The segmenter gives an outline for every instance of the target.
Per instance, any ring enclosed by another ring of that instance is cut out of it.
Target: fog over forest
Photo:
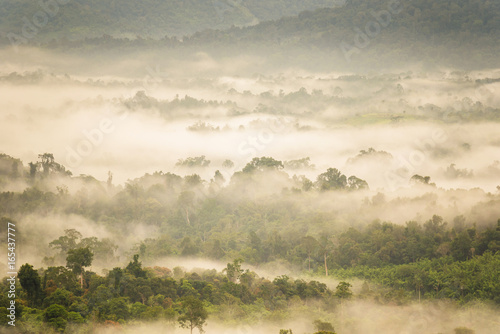
[[[24,2],[0,0],[0,254],[0,262],[0,333],[235,333],[250,334],[443,333],[449,334],[498,333],[500,317],[500,65],[497,58],[500,33],[500,5],[487,0],[342,1],[261,1],[257,0],[110,2],[91,0]],[[13,269],[17,273],[15,282],[8,281]]]

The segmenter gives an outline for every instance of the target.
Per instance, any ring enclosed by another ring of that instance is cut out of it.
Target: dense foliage
[[[37,38],[7,38],[7,33],[16,33],[18,37],[22,37],[23,17],[30,17],[39,10],[36,2],[2,1],[0,8],[0,31],[0,43],[42,45],[46,47],[81,50],[111,48],[154,49],[183,47],[183,52],[191,52],[199,49],[221,51],[225,54],[242,51],[272,54],[279,59],[303,59],[320,56],[320,50],[327,51],[323,56],[344,67],[357,60],[368,68],[392,61],[394,65],[425,61],[429,65],[442,64],[473,68],[498,66],[497,58],[500,32],[500,4],[496,1],[472,0],[448,1],[416,0],[412,1],[354,0],[346,2],[328,1],[253,1],[237,2],[229,1],[167,2],[140,3],[129,1],[110,4],[87,0],[72,1],[59,9],[61,13],[49,18],[47,25],[39,29],[33,26]],[[18,27],[18,31],[11,32],[12,27]],[[254,24],[267,19],[275,20]]]
[[[67,37],[71,39],[100,36],[104,34],[116,36],[136,36],[160,38],[166,36],[182,36],[210,28],[226,29],[232,26],[244,26],[278,18],[295,15],[305,10],[313,10],[319,8],[336,6],[339,1],[335,0],[310,0],[304,1],[294,0],[290,1],[276,0],[269,1],[257,0],[233,1],[229,0],[193,1],[182,1],[170,0],[164,1],[152,0],[139,2],[130,0],[114,1],[81,0],[63,1],[58,5],[56,1],[43,1],[49,5],[41,6],[39,2],[3,0],[0,3],[0,30],[3,34],[10,33],[19,33],[24,23],[23,17],[32,18],[37,12],[46,8],[49,14],[54,13],[40,32],[39,37],[46,40],[53,38]]]
[[[61,236],[38,248],[46,267],[36,269],[25,263],[19,271],[21,326],[31,332],[73,331],[76,326],[93,326],[97,323],[118,326],[129,321],[162,320],[174,326],[175,321],[187,329],[203,329],[207,318],[226,319],[241,317],[250,321],[256,315],[263,319],[280,319],[296,306],[314,304],[326,310],[353,298],[371,298],[382,303],[406,303],[412,300],[431,299],[451,299],[462,303],[478,300],[500,303],[500,251],[500,222],[479,227],[467,225],[464,216],[457,216],[450,226],[437,214],[422,224],[410,220],[404,224],[375,221],[362,227],[344,227],[337,224],[334,215],[311,208],[305,210],[296,202],[340,192],[345,197],[367,190],[366,182],[353,176],[347,177],[333,167],[318,175],[315,181],[295,176],[291,178],[285,171],[285,166],[310,166],[309,159],[301,159],[287,163],[268,157],[255,158],[231,176],[228,185],[219,171],[209,183],[196,174],[184,176],[159,172],[128,182],[125,187],[114,187],[111,173],[107,182],[101,182],[89,176],[74,177],[49,154],[45,153],[26,167],[17,159],[3,154],[0,171],[5,184],[23,182],[28,187],[21,192],[0,192],[0,211],[3,229],[12,220],[21,230],[26,215],[77,215],[96,222],[118,234],[115,240],[93,236],[85,238],[78,229],[66,229]],[[243,262],[259,267],[271,262],[294,266],[309,275],[338,277],[343,279],[333,292],[323,283],[281,275],[271,281],[241,267]],[[185,271],[181,268],[143,267],[142,261],[152,262],[164,256],[193,257],[229,261],[222,273],[215,270]],[[118,263],[117,241],[139,222],[159,231],[129,249],[135,253],[128,265],[110,268],[110,263]],[[206,168],[210,162],[203,156],[178,161],[183,168]],[[361,292],[353,295],[350,279],[367,280]],[[4,279],[0,303],[6,313],[8,282]],[[106,268],[102,276],[88,267],[97,263]],[[386,156],[388,152],[362,151],[356,160],[369,153]],[[278,184],[283,187],[280,198],[272,200]],[[332,329],[318,320],[318,331]],[[269,194],[262,193],[265,184],[273,189]],[[67,185],[73,188],[77,184],[80,189],[70,191]],[[420,186],[436,187],[425,182]]]

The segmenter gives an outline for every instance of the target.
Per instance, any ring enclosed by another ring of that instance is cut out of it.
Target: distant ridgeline
[[[118,1],[114,0],[105,1],[93,0],[47,0],[41,1],[19,0],[0,0],[0,34],[14,33],[22,35],[23,25],[28,33],[38,30],[37,39],[45,41],[55,38],[81,39],[88,37],[97,37],[106,34],[116,37],[142,37],[161,38],[165,36],[183,36],[207,29],[224,29],[233,26],[244,26],[253,25],[263,21],[278,19],[285,16],[292,16],[306,10],[342,5],[344,0],[196,0],[189,1],[173,0],[149,0],[145,1],[123,0]]]
[[[98,47],[122,48],[127,47],[154,48],[161,47],[172,48],[181,46],[218,50],[225,47],[224,53],[259,50],[264,47],[279,48],[284,53],[291,48],[314,52],[320,50],[331,52],[330,60],[334,57],[347,60],[347,65],[353,60],[362,59],[364,63],[398,60],[409,62],[421,60],[446,64],[466,64],[470,66],[498,66],[498,54],[500,31],[500,2],[479,0],[396,0],[307,1],[229,1],[158,2],[110,1],[75,0],[59,6],[57,13],[52,16],[41,11],[38,2],[0,0],[0,43],[5,45],[12,44],[40,45],[51,48],[74,49]]]

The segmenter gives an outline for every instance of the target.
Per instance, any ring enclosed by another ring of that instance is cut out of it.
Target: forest
[[[339,0],[308,0],[304,1],[292,0],[212,0],[208,1],[196,0],[189,1],[169,0],[164,1],[152,0],[139,2],[127,0],[116,1],[76,0],[69,1],[63,0],[45,1],[41,3],[24,0],[20,1],[2,0],[0,4],[0,31],[4,32],[17,33],[13,28],[23,23],[23,17],[37,21],[36,14],[41,10],[47,12],[50,18],[39,36],[42,40],[48,41],[52,39],[67,38],[71,40],[89,37],[98,37],[106,34],[117,37],[125,37],[134,38],[138,36],[158,39],[167,36],[176,36],[180,38],[210,28],[224,29],[233,26],[242,26],[255,25],[262,21],[278,19],[284,16],[294,16],[305,10],[314,10],[319,8],[336,7],[343,5],[345,1]]]
[[[224,177],[219,170],[209,182],[196,174],[181,176],[168,172],[148,174],[127,183],[125,187],[113,185],[111,173],[105,183],[87,175],[74,177],[47,152],[25,167],[21,160],[5,155],[1,156],[3,185],[22,180],[30,185],[22,192],[0,192],[2,228],[9,222],[21,226],[15,218],[33,214],[49,217],[77,215],[106,227],[114,237],[106,238],[95,235],[84,236],[77,228],[68,229],[45,245],[37,245],[37,250],[45,255],[37,268],[27,262],[20,267],[17,303],[21,305],[18,326],[22,332],[45,333],[50,331],[87,332],[96,326],[120,329],[124,324],[158,321],[169,327],[179,326],[202,329],[207,318],[229,325],[238,318],[241,325],[255,320],[282,322],[295,312],[305,311],[319,318],[309,324],[320,332],[325,327],[332,333],[339,319],[324,319],[312,310],[316,308],[325,313],[342,307],[344,300],[368,300],[385,305],[405,305],[415,302],[446,300],[461,305],[479,302],[494,305],[500,304],[500,220],[487,222],[481,226],[470,226],[461,214],[448,223],[438,215],[431,216],[422,224],[412,220],[399,224],[376,220],[363,227],[341,226],[332,213],[300,207],[306,197],[327,196],[329,192],[346,194],[366,191],[369,187],[365,181],[354,176],[348,177],[332,167],[313,180],[289,176],[283,169],[298,162],[284,162],[268,157],[255,158],[231,176],[230,182],[224,187]],[[153,264],[163,257],[202,258],[228,264],[220,270],[212,269],[155,266],[143,266],[142,261]],[[138,221],[156,229],[159,235],[141,240],[125,251],[118,247],[120,235],[132,230]],[[280,189],[281,195],[273,200],[261,194],[252,196],[251,188],[270,178],[283,178],[296,187]],[[300,278],[284,274],[270,278],[257,274],[266,264],[278,264],[284,268],[294,268],[303,273]],[[210,163],[205,156],[179,159],[177,165],[202,166]],[[7,293],[2,293],[3,323],[9,322]],[[17,240],[21,245],[33,237],[24,231]],[[0,290],[7,292],[10,284],[5,277]],[[77,183],[81,187],[77,192],[69,191],[68,186]],[[416,175],[414,183],[432,187]],[[337,285],[325,280],[329,277],[339,280]],[[361,285],[354,293],[352,280]],[[128,265],[111,267],[127,259]],[[233,195],[247,193],[237,200]],[[92,269],[103,268],[101,275]]]
[[[129,52],[138,49],[169,53],[180,48],[183,53],[209,50],[220,55],[259,55],[273,58],[278,65],[284,61],[310,67],[309,59],[319,58],[322,69],[348,69],[355,72],[384,67],[387,62],[393,67],[402,67],[421,62],[434,66],[451,66],[467,69],[493,68],[498,66],[498,50],[500,31],[500,5],[497,1],[469,0],[452,1],[440,0],[388,1],[384,0],[314,1],[238,1],[234,0],[196,1],[185,6],[180,2],[167,1],[137,4],[133,2],[119,3],[120,10],[114,10],[117,4],[103,6],[99,1],[75,0],[61,7],[61,14],[56,15],[39,29],[32,24],[28,36],[20,30],[27,29],[23,20],[37,12],[36,5],[4,0],[4,15],[0,15],[0,45],[19,45],[36,46],[65,52],[94,54],[103,50],[125,50]],[[7,30],[9,26],[18,27],[17,32]],[[137,20],[127,19],[130,17],[141,17]]]
[[[234,0],[192,1],[0,0],[0,289],[0,333],[303,334],[498,334],[500,315],[500,69],[499,57],[500,2],[491,0]]]

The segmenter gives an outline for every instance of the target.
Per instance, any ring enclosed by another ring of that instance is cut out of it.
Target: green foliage
[[[318,319],[313,322],[313,324],[317,332],[326,332],[333,333],[335,332],[334,328],[332,324],[328,322],[324,322]]]
[[[320,174],[317,178],[316,184],[317,184],[319,189],[324,190],[332,190],[345,189],[347,185],[347,179],[345,175],[341,174],[341,172],[335,168],[330,168],[324,173]]]
[[[259,158],[253,158],[251,162],[250,162],[244,167],[242,171],[245,173],[251,173],[257,171],[261,172],[271,170],[279,170],[284,168],[284,166],[282,162],[270,157],[263,157]]]
[[[126,320],[130,318],[130,313],[126,298],[122,297],[114,298],[109,300],[104,304],[98,307],[98,317],[102,320],[112,320],[110,321]]]
[[[207,29],[221,29],[233,26],[243,26],[286,16],[296,15],[304,10],[336,6],[338,2],[334,0],[281,1],[273,0],[264,2],[257,0],[247,0],[243,2],[234,2],[225,0],[217,1],[203,1],[197,0],[186,3],[172,0],[160,1],[146,1],[139,3],[129,0],[123,0],[119,2],[105,3],[94,0],[80,0],[74,3],[69,2],[59,6],[57,15],[50,18],[44,28],[39,34],[39,38],[46,39],[53,37],[71,37],[70,32],[76,38],[81,39],[87,37],[100,36],[104,34],[133,37],[137,36],[161,38],[166,35],[170,36],[175,35],[180,37],[199,31]],[[23,0],[19,1],[7,0],[2,2],[0,14],[3,19],[0,30],[20,33],[12,29],[21,21],[24,16],[31,18],[40,8],[39,4]]]
[[[228,279],[232,282],[237,282],[241,276],[244,271],[241,268],[241,263],[244,261],[240,259],[237,259],[232,262],[234,263],[228,263],[226,267],[226,268],[222,271],[226,273]]]
[[[35,305],[36,304],[41,292],[41,282],[40,277],[37,271],[33,269],[33,265],[25,264],[21,266],[18,275],[19,281],[22,287],[26,292],[31,305]]]
[[[67,263],[67,267],[72,270],[75,274],[79,275],[83,273],[83,268],[91,265],[93,258],[93,254],[88,247],[86,248],[71,249],[68,251],[68,255],[66,259]]]
[[[194,327],[198,329],[200,333],[204,333],[203,327],[205,323],[208,316],[208,312],[205,309],[202,302],[195,297],[191,296],[187,296],[181,300],[181,314],[178,318],[178,322],[182,328],[189,328],[192,334]]]
[[[352,293],[350,289],[352,286],[350,283],[342,281],[337,285],[335,294],[338,298],[343,299],[348,299],[352,297]]]
[[[50,306],[45,310],[44,317],[45,321],[52,325],[55,328],[59,331],[64,331],[65,328],[67,323],[68,313],[64,306],[58,305],[59,304],[54,304]]]
[[[494,277],[500,274],[500,253],[493,254],[486,252],[481,256],[477,256],[467,261],[457,262],[450,256],[443,258],[431,260],[422,260],[415,263],[396,266],[390,266],[378,268],[371,268],[364,266],[358,266],[345,270],[335,270],[335,275],[345,278],[350,277],[355,277],[369,279],[391,288],[395,291],[400,290],[410,291],[414,293],[419,289],[424,296],[431,298],[449,298],[463,302],[471,301],[475,299],[492,300],[499,304],[500,283]]]
[[[176,164],[176,166],[183,167],[187,167],[191,168],[196,167],[207,167],[211,164],[209,159],[208,161],[204,155],[201,156],[197,157],[190,157],[183,160],[181,158]]]
[[[83,324],[85,321],[83,317],[82,317],[80,313],[76,312],[69,312],[67,318],[68,322],[73,323],[79,324]]]
[[[129,262],[125,270],[132,275],[137,278],[141,278],[139,277],[145,278],[147,277],[147,273],[146,271],[142,269],[142,263],[138,261],[140,255],[136,254],[133,257],[133,261]]]
[[[44,299],[44,305],[48,306],[51,305],[56,304],[61,305],[65,307],[69,307],[71,305],[72,301],[72,293],[63,288],[57,288],[57,289]]]

